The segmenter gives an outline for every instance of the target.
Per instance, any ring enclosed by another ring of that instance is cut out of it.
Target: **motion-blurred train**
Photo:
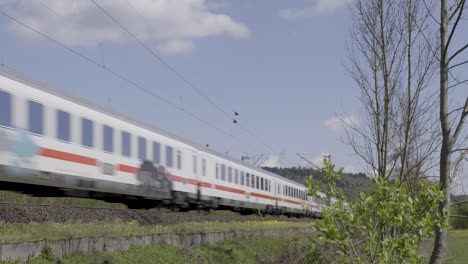
[[[111,112],[27,78],[5,67],[0,67],[0,189],[14,188],[37,195],[51,196],[58,193],[123,202],[130,208],[146,208],[158,205],[165,205],[185,209],[196,207],[201,208],[227,208],[243,211],[260,211],[273,214],[320,215],[322,204],[306,194],[306,186],[237,160],[171,134]]]

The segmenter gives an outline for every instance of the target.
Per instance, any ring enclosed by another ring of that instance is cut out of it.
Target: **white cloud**
[[[159,50],[166,54],[188,53],[193,50],[193,42],[191,41],[177,40],[171,40],[167,42],[160,44],[158,47]]]
[[[341,116],[334,116],[324,122],[324,126],[328,129],[334,132],[338,133],[344,131],[347,125],[348,126],[355,126],[359,125],[359,120],[357,116],[353,115],[343,115]]]
[[[303,156],[307,161],[304,160],[300,166],[314,169],[321,168],[324,166],[323,162],[324,158],[328,157],[331,154],[324,152],[322,153],[320,153],[320,155],[309,156],[305,155]]]
[[[228,15],[214,12],[211,2],[204,0],[130,0],[126,1],[110,0],[101,0],[97,2],[134,34],[144,41],[158,46],[161,52],[174,53],[188,53],[193,47],[193,41],[197,39],[211,36],[228,35],[236,39],[249,37],[249,29],[243,24],[234,20]],[[52,36],[70,46],[87,47],[93,47],[104,41],[116,42],[120,43],[133,41],[124,31],[104,14],[90,1],[62,0],[43,0],[39,1],[19,0],[12,4],[6,5],[4,0],[0,0],[0,6],[4,5],[8,13],[40,31]],[[9,30],[23,37],[30,39],[35,34],[13,22],[7,26]]]
[[[280,158],[278,156],[272,155],[260,166],[265,167],[273,167],[271,168],[277,167],[281,167],[281,165]]]
[[[318,16],[323,15],[330,14],[334,12],[338,9],[345,6],[347,0],[315,0],[310,4],[312,5],[301,8],[287,8],[280,10],[279,14],[282,18],[290,20],[299,19],[311,16]]]

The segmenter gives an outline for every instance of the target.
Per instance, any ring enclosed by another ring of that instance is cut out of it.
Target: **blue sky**
[[[331,154],[334,162],[351,172],[365,171],[351,151],[342,141],[344,134],[335,114],[345,112],[351,122],[358,120],[359,104],[357,87],[346,73],[343,65],[346,61],[346,42],[351,25],[351,16],[344,0],[266,1],[239,0],[235,1],[171,0],[95,0],[195,86],[228,113],[239,112],[238,124],[234,124],[225,114],[199,95],[164,65],[151,56],[133,39],[113,22],[90,1],[66,0],[0,0],[0,9],[71,47],[100,64],[110,68],[183,109],[183,111],[143,92],[103,70],[0,15],[1,32],[0,53],[3,64],[33,78],[116,111],[202,144],[208,144],[216,150],[238,158],[244,154],[263,154],[272,158],[264,164],[274,165],[283,148],[286,154],[282,166],[305,165],[294,153]],[[219,131],[187,115],[188,111],[224,131]]]

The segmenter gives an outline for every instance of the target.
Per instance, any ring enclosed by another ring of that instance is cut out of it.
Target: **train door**
[[[191,183],[195,186],[195,190],[198,194],[199,188],[199,173],[200,173],[198,152],[192,149],[187,149],[187,155],[188,153],[187,162],[187,167],[186,172],[188,173],[187,178],[189,183]]]

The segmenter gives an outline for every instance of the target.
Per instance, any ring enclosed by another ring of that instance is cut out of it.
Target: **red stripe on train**
[[[138,168],[135,167],[122,164],[118,164],[116,165],[117,169],[117,170],[128,173],[130,173],[134,174],[138,172]]]
[[[215,185],[215,189],[219,190],[226,191],[239,194],[244,194],[247,193],[243,190],[238,189],[229,187],[227,187],[220,185]]]
[[[40,153],[41,156],[56,159],[72,162],[77,163],[93,166],[97,166],[97,161],[96,159],[74,154],[69,153],[55,150],[46,148],[41,148]]]
[[[41,156],[66,161],[88,165],[93,166],[97,166],[98,161],[96,159],[80,155],[55,150],[46,148],[41,148],[40,153]],[[205,182],[192,179],[186,179],[186,183],[194,185],[200,184],[201,187],[212,188],[223,191],[244,195],[247,192],[244,190],[228,187],[220,185],[215,185]],[[301,203],[293,200],[277,198],[275,197],[263,194],[252,192],[251,196],[260,198],[277,200],[293,204],[300,205]],[[116,165],[117,170],[124,172],[133,174],[137,173],[139,169],[137,167],[121,164]],[[167,174],[168,179],[172,181],[179,182],[183,182],[184,178],[179,176]]]

